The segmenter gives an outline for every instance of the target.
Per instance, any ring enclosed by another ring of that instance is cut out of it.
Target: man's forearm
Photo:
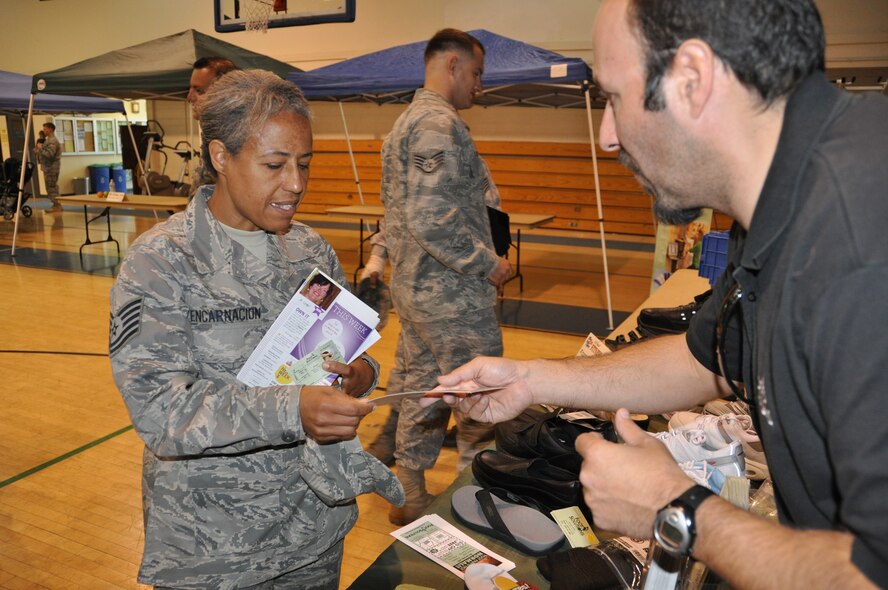
[[[526,377],[536,403],[546,403],[570,407],[612,411],[622,407],[635,411],[651,414],[687,409],[716,397],[719,393],[720,379],[698,363],[688,349],[684,335],[674,335],[646,340],[607,355],[588,358],[528,361]]]
[[[847,533],[829,531],[795,530],[738,509],[719,499],[711,499],[703,503],[696,511],[697,539],[694,548],[694,556],[712,569],[735,589],[835,588],[876,588],[851,561],[852,536]]]

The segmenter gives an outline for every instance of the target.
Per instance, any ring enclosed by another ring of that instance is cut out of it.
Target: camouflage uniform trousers
[[[58,180],[60,175],[60,164],[57,163],[51,166],[44,167],[43,171],[44,175],[45,186],[47,193],[47,197],[55,204],[60,193],[58,184]]]
[[[319,556],[319,560],[256,585],[244,587],[240,590],[338,590],[339,584],[344,542],[340,540]],[[175,587],[155,586],[155,590],[175,590]]]
[[[401,319],[401,345],[397,351],[402,352],[405,375],[403,387],[405,391],[428,389],[437,386],[437,376],[447,373],[480,355],[501,356],[503,351],[502,338],[494,307],[467,313],[460,317],[434,322],[411,322]],[[423,409],[415,399],[406,399],[401,401],[396,442],[395,458],[399,466],[419,471],[433,467],[440,452],[451,411],[445,403],[439,402]],[[458,471],[467,467],[476,453],[489,441],[493,425],[474,421],[458,410],[454,410],[457,432],[457,446],[459,453]]]

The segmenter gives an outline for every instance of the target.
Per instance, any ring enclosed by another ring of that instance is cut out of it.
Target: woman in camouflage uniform
[[[315,267],[343,284],[347,282],[332,246],[308,227],[291,219],[305,192],[313,149],[308,107],[299,89],[269,72],[232,71],[213,85],[200,109],[204,159],[217,182],[200,190],[184,212],[146,232],[130,247],[112,292],[110,350],[114,375],[137,431],[145,443],[143,477],[145,548],[138,581],[163,587],[242,588],[338,588],[343,538],[358,517],[354,496],[373,490],[396,502],[402,501],[401,487],[388,469],[361,450],[355,429],[372,406],[356,398],[367,394],[377,385],[378,365],[366,355],[347,365],[328,361],[325,368],[341,375],[341,388],[309,386],[247,387],[236,380],[236,374],[300,284]]]

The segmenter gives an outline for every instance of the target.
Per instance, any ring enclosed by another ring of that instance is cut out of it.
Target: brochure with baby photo
[[[324,370],[321,365],[328,360],[350,363],[379,339],[380,335],[375,329],[380,319],[375,311],[320,270],[315,269],[297,290],[237,375],[238,380],[248,386],[297,385],[331,385],[338,376]]]

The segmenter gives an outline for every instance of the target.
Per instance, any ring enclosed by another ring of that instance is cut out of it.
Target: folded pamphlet
[[[314,269],[302,284],[260,342],[236,377],[247,386],[300,385],[331,385],[338,376],[323,369],[322,364],[327,360],[350,363],[381,338],[375,329],[380,320],[376,312],[320,270]],[[312,289],[319,284],[323,285],[318,289]]]

